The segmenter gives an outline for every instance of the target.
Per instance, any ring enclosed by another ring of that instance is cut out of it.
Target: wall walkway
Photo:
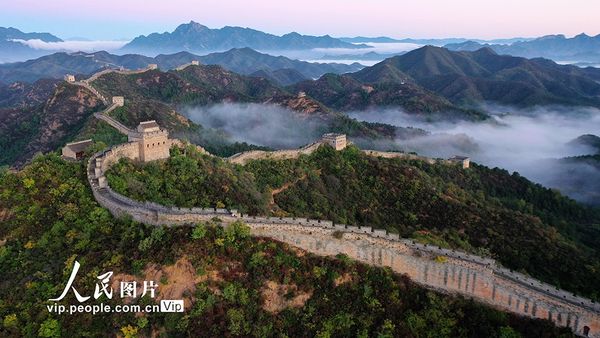
[[[155,225],[172,225],[195,224],[218,217],[225,225],[237,221],[242,221],[249,225],[253,235],[272,238],[320,255],[331,255],[344,254],[356,260],[374,265],[389,267],[396,272],[406,274],[414,281],[426,287],[443,292],[463,295],[502,310],[533,318],[547,319],[559,326],[570,327],[577,335],[600,338],[600,305],[522,274],[503,268],[494,260],[465,253],[416,243],[383,230],[334,223],[330,221],[299,218],[278,218],[243,215],[234,210],[211,208],[189,208],[169,207],[150,202],[138,202],[115,192],[106,184],[105,172],[122,156],[136,160],[136,141],[109,148],[92,156],[87,165],[87,177],[97,202],[116,216],[128,216],[139,222]],[[251,159],[270,158],[290,158],[313,152],[321,145],[317,142],[301,149],[270,152],[254,151],[234,155],[228,159],[231,163],[244,164]],[[413,158],[408,154],[364,151],[372,156]],[[180,141],[171,139],[172,145],[181,145]]]

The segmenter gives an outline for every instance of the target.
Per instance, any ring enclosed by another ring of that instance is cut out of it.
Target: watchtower
[[[94,143],[90,138],[86,140],[76,142],[68,143],[62,148],[62,154],[63,158],[74,159],[78,160],[84,157],[86,150]]]
[[[122,96],[113,96],[112,99],[112,103],[120,107],[124,106],[124,97]]]
[[[169,158],[171,142],[168,138],[168,131],[160,129],[159,125],[154,120],[142,122],[138,125],[137,130],[139,134],[139,154],[141,162],[147,162],[155,160]]]
[[[336,150],[342,150],[346,148],[347,144],[346,136],[345,134],[331,133],[327,133],[322,136],[322,140],[323,142],[328,144],[334,148]]]
[[[469,157],[461,156],[454,156],[448,159],[448,160],[453,163],[460,164],[464,170],[470,167],[470,159]]]

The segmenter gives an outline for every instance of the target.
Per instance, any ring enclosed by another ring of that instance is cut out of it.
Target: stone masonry
[[[218,217],[224,225],[240,220],[248,224],[253,235],[275,239],[319,255],[331,255],[344,254],[356,260],[373,265],[390,267],[395,272],[406,274],[417,283],[437,291],[460,294],[502,310],[533,318],[548,319],[557,325],[571,328],[577,335],[600,338],[600,305],[521,274],[507,270],[491,259],[451,250],[419,244],[382,230],[339,224],[330,221],[299,218],[279,218],[251,216],[240,214],[235,210],[212,208],[188,208],[168,207],[150,202],[139,202],[118,194],[106,184],[105,171],[121,157],[147,161],[166,155],[161,151],[144,153],[138,139],[92,155],[88,163],[87,176],[94,196],[99,203],[117,217],[126,216],[147,224],[168,226],[200,223]],[[318,142],[298,150],[269,152],[255,151],[237,154],[228,159],[232,163],[245,164],[249,159],[266,158],[288,158],[311,152],[318,148],[323,142]],[[172,146],[182,146],[181,141],[168,139],[166,132],[163,138],[141,138],[148,150],[152,142],[168,149]],[[373,156],[422,159],[416,155],[370,151],[364,151]],[[138,133],[154,133],[161,130],[150,121],[138,128]],[[433,164],[437,161],[425,158]],[[342,232],[342,237],[333,235]],[[440,163],[451,163],[448,159]]]
[[[206,222],[217,216],[225,224],[240,220],[249,225],[254,236],[272,238],[320,255],[336,255],[341,253],[359,261],[374,265],[390,267],[393,271],[406,274],[419,284],[441,292],[461,294],[502,310],[534,318],[549,319],[557,325],[570,327],[573,331],[582,336],[587,332],[589,337],[600,337],[600,305],[501,267],[492,259],[479,257],[461,252],[418,244],[382,230],[337,224],[330,221],[295,218],[276,218],[241,215],[235,210],[211,208],[186,208],[168,207],[149,202],[139,202],[118,194],[107,186],[104,172],[121,157],[136,158],[135,142],[118,146],[92,156],[88,164],[88,178],[94,195],[98,202],[117,217],[128,215],[140,222],[156,225],[179,225]],[[342,238],[334,236],[334,232],[342,232]],[[441,256],[444,260],[436,259]]]

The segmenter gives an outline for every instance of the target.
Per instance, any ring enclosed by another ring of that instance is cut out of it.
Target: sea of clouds
[[[560,160],[569,157],[594,154],[597,150],[570,141],[584,134],[600,135],[600,110],[593,108],[556,107],[540,107],[524,110],[509,107],[489,106],[487,110],[492,113],[492,119],[488,122],[443,122],[431,123],[396,109],[356,112],[348,114],[359,120],[385,123],[398,126],[411,126],[429,130],[430,134],[396,142],[404,149],[428,156],[445,158],[455,155],[469,156],[476,162],[492,167],[498,167],[517,172],[534,181],[549,187],[556,188],[576,199],[596,204],[600,203],[600,165],[583,161],[570,161]],[[465,138],[472,142],[464,142]]]
[[[21,40],[23,39],[12,39],[11,41],[17,42],[35,49],[50,51],[63,51],[74,52],[79,51],[88,52],[103,51],[101,50],[110,51],[114,51],[124,46],[129,41],[101,40],[71,40],[56,42],[46,42],[39,39]]]
[[[244,104],[236,103],[222,103],[217,105],[198,107],[189,107],[182,110],[183,114],[195,122],[205,127],[219,130],[225,132],[234,141],[243,142],[275,148],[295,148],[313,142],[319,135],[319,124],[316,120],[302,118],[290,110],[276,105],[248,103]]]
[[[394,147],[432,157],[447,158],[456,155],[469,156],[476,162],[492,167],[504,168],[511,172],[516,171],[528,178],[549,187],[556,188],[572,197],[591,203],[600,195],[600,166],[580,161],[564,161],[563,158],[594,153],[594,149],[569,142],[584,134],[600,135],[600,110],[594,108],[540,107],[526,110],[497,106],[488,106],[486,110],[492,113],[492,120],[485,122],[431,122],[398,109],[373,110],[348,113],[352,117],[362,121],[386,123],[400,127],[412,127],[429,131],[426,135],[397,139]],[[277,148],[296,148],[314,141],[323,131],[322,123],[316,120],[303,118],[288,109],[274,105],[254,104],[223,103],[204,107],[192,107],[182,110],[187,117],[205,127],[219,130],[229,135],[233,140]],[[383,142],[379,148],[383,150],[390,146],[388,142]]]

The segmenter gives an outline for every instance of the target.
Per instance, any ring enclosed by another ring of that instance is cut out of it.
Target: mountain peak
[[[479,55],[497,55],[497,54],[492,48],[488,46],[485,46],[473,52],[474,54]]]
[[[442,53],[447,50],[444,48],[431,45],[426,45],[422,47],[409,52],[404,55],[412,54],[421,55],[437,54]]]
[[[425,45],[416,49],[411,50],[404,54],[419,54],[428,53],[436,51],[439,47],[437,47],[430,45]]]
[[[548,35],[537,38],[536,40],[544,40],[559,39],[563,40],[567,38],[566,37],[564,34],[559,34],[555,35]]]
[[[225,52],[223,52],[223,54],[227,54],[248,55],[262,55],[262,53],[260,53],[257,51],[249,47],[240,47],[236,48],[233,48]]]
[[[192,33],[204,31],[209,29],[208,27],[194,21],[190,21],[190,22],[186,24],[182,24],[177,27],[174,32],[185,33]]]
[[[588,35],[587,34],[583,32],[579,34],[574,37],[574,39],[588,39],[592,37]]]
[[[210,51],[227,50],[238,47],[249,47],[256,50],[303,50],[315,48],[343,48],[356,49],[368,47],[363,45],[356,45],[326,36],[322,37],[312,36],[307,36],[294,32],[281,36],[263,32],[251,28],[233,27],[228,26],[221,28],[212,29],[193,21],[179,25],[172,33],[166,32],[161,34],[155,33],[145,36],[138,37],[124,46],[121,50],[131,53],[174,53],[182,50],[195,51]]]

